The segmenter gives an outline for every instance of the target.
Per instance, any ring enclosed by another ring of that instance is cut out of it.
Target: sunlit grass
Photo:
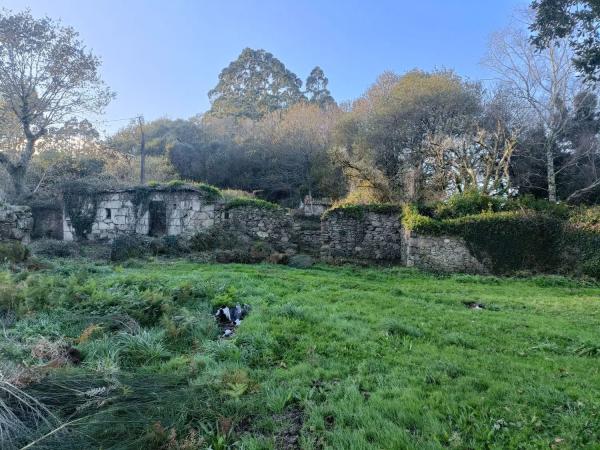
[[[120,441],[111,440],[98,431],[103,420],[115,420],[119,414],[99,415],[97,425],[79,429],[105,448],[163,448],[170,429],[177,430],[177,440],[183,442],[192,429],[202,438],[204,447],[281,448],[291,441],[305,448],[548,448],[552,445],[565,448],[592,447],[600,441],[600,289],[594,285],[558,277],[518,279],[472,276],[438,277],[400,268],[315,267],[303,270],[269,265],[200,265],[179,261],[162,261],[125,267],[69,267],[48,273],[21,289],[38,292],[38,283],[46,287],[48,298],[37,300],[13,327],[22,336],[61,332],[74,340],[91,322],[73,317],[127,313],[143,324],[141,330],[107,329],[80,345],[86,359],[80,368],[55,371],[54,376],[108,379],[129,389],[115,402],[128,420],[141,420],[134,427],[116,427]],[[252,305],[252,311],[231,340],[218,340],[210,318],[215,304],[240,302]],[[35,316],[58,318],[42,326],[35,324]],[[485,306],[481,311],[467,308],[464,302],[478,302]],[[157,420],[167,430],[165,438],[156,427]],[[60,316],[47,307],[54,302],[61,311]],[[135,408],[147,421],[135,416]]]

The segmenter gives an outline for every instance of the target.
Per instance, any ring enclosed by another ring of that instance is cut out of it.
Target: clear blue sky
[[[473,80],[490,76],[480,64],[490,33],[506,25],[514,8],[527,5],[527,0],[362,0],[264,0],[206,1],[198,0],[0,0],[0,5],[15,10],[29,6],[35,16],[47,15],[60,19],[80,32],[82,39],[103,60],[102,73],[104,79],[118,95],[106,111],[105,120],[129,117],[142,113],[149,120],[163,116],[174,118],[191,116],[209,109],[207,93],[216,83],[219,72],[246,47],[263,48],[271,52],[303,80],[315,65],[321,65],[329,79],[333,96],[339,101],[357,98],[385,69],[401,73],[414,68],[450,68]],[[113,130],[122,124],[117,122],[103,126]]]

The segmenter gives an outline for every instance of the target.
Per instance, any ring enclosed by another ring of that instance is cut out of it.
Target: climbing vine
[[[63,191],[63,198],[66,214],[70,219],[75,235],[79,239],[86,239],[87,235],[91,233],[92,227],[96,217],[97,207],[97,201],[94,188],[88,184],[77,182],[71,182],[64,186]]]
[[[149,207],[150,199],[152,195],[157,189],[149,186],[138,186],[133,189],[132,194],[131,201],[134,207],[134,213],[136,220],[141,217],[148,211]]]

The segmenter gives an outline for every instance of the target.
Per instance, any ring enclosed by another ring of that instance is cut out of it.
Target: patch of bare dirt
[[[283,413],[284,414],[277,415],[273,418],[279,423],[282,423],[284,426],[276,436],[276,448],[284,450],[295,450],[300,449],[300,435],[304,421],[304,415],[302,410],[298,407],[292,407]]]

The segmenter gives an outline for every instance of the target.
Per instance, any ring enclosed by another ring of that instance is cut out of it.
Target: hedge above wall
[[[269,210],[273,211],[278,210],[283,210],[283,208],[276,204],[260,199],[251,198],[247,198],[239,197],[241,198],[236,198],[228,202],[225,206],[226,209],[229,209],[245,207],[252,207],[265,210]]]
[[[400,215],[401,209],[398,205],[390,204],[351,204],[349,205],[344,205],[332,208],[323,213],[323,218],[336,213],[341,214],[358,219],[361,219],[368,213],[387,214],[391,215],[396,214]]]
[[[403,211],[402,223],[406,230],[425,235],[439,235],[457,236],[464,239],[470,251],[494,273],[505,274],[521,271],[548,272],[567,272],[580,271],[592,276],[600,276],[594,272],[593,265],[585,269],[595,254],[586,250],[590,243],[600,242],[600,234],[587,232],[584,237],[580,231],[573,230],[567,221],[545,214],[529,211],[489,212],[461,217],[453,219],[439,220],[421,215],[414,206],[406,206]],[[578,260],[576,268],[572,258],[565,258],[566,254],[576,254],[585,256]]]

